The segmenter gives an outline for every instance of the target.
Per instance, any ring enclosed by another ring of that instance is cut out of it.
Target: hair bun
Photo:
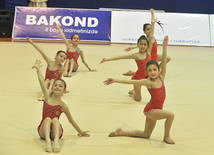
[[[146,36],[145,35],[141,35],[138,40],[137,43],[139,43],[141,39],[142,40],[146,40],[149,45],[149,42]]]
[[[141,35],[140,39],[141,38],[146,38],[146,36],[145,35]]]

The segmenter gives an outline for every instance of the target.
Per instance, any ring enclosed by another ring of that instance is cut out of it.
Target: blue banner
[[[81,40],[102,41],[110,41],[111,11],[89,10],[64,9],[54,8],[46,8],[24,7],[16,7],[14,23],[13,30],[13,38],[25,38],[28,36],[32,38],[45,39],[61,39],[61,36],[56,28],[56,24],[61,23],[61,28],[64,33],[66,38],[70,39],[73,34],[80,34]]]

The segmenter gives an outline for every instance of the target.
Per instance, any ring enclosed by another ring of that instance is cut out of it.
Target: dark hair
[[[79,40],[81,40],[81,38],[79,34],[73,34],[71,37],[71,41],[75,35],[78,35],[79,36]]]
[[[146,40],[149,46],[149,42],[148,39],[144,36],[146,35],[142,35],[142,37],[141,35],[137,42],[138,43],[142,40]]]
[[[55,79],[53,83],[53,86],[55,82],[58,81],[62,81],[64,84],[64,88],[65,90],[67,86],[65,81],[62,79]]]
[[[146,22],[143,26],[143,30],[144,32],[146,28],[149,24],[151,27],[151,24],[147,23]]]
[[[159,70],[159,67],[160,69],[158,62],[154,60],[151,60],[147,62],[146,67],[146,71],[148,67],[153,64],[157,66]]]
[[[65,52],[61,50],[59,50],[56,55],[60,55],[58,54],[63,53],[67,56],[66,52]]]

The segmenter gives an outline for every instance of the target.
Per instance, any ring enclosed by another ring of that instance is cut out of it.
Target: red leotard
[[[60,76],[59,70],[53,70],[55,71],[49,70],[49,67],[47,67],[46,71],[45,80],[47,79],[51,79],[49,80],[54,79],[58,79]]]
[[[135,60],[137,64],[138,68],[138,69],[134,74],[132,77],[132,79],[138,80],[143,79],[147,77],[146,64],[149,60],[150,62],[150,56],[148,53],[147,56],[145,59],[139,60]]]
[[[162,111],[164,101],[165,101],[166,96],[165,92],[165,88],[163,80],[162,82],[162,86],[159,88],[151,89],[153,88],[148,89],[149,92],[151,96],[151,100],[150,101],[146,106],[144,109],[144,113],[146,113],[150,111],[153,111],[155,109],[161,109]]]
[[[157,43],[155,37],[154,40],[151,51],[151,60],[157,60],[158,56],[157,58]]]
[[[79,56],[78,49],[77,50],[73,52],[67,51],[69,50],[66,51],[67,55],[67,59],[71,60],[73,58],[77,65],[79,66],[77,61]]]
[[[61,106],[59,105],[53,105],[47,104],[44,100],[43,107],[43,112],[42,119],[39,126],[38,127],[38,133],[39,131],[39,130],[45,118],[48,117],[52,119],[56,117],[59,119],[60,116],[62,112],[61,111]],[[61,124],[60,125],[63,133],[63,129]],[[51,128],[52,130],[52,126],[51,124]],[[60,138],[62,136],[61,134]]]

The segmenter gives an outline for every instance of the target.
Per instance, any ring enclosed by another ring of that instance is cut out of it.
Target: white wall
[[[210,27],[211,41],[211,46],[214,46],[214,15],[210,15]]]
[[[161,44],[163,39],[165,35],[169,35],[169,45],[179,45],[202,46],[211,46],[210,28],[209,21],[209,15],[205,14],[192,14],[170,13],[155,13],[155,18],[158,18],[158,22],[162,23],[162,29],[156,22],[155,27],[155,31],[154,36],[159,44]],[[111,42],[116,43],[136,43],[138,38],[143,34],[143,23],[151,23],[151,12],[139,12],[117,11],[112,11],[111,30]],[[214,36],[214,16],[212,16],[213,23],[212,24],[212,39]],[[213,42],[214,46],[214,39]]]

